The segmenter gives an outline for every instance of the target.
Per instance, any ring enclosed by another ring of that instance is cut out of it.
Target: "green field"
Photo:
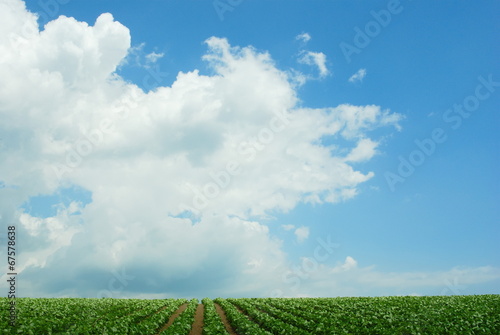
[[[475,296],[379,297],[375,298],[277,298],[247,299],[203,299],[201,303],[197,300],[173,299],[151,300],[132,299],[36,298],[16,298],[12,315],[16,317],[15,325],[11,324],[10,305],[12,300],[0,298],[2,306],[1,334],[139,334],[143,335],[154,334],[240,334],[256,335],[263,334],[468,334],[500,334],[500,295],[479,295]]]

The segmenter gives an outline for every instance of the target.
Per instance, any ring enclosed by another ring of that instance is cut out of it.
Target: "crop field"
[[[500,334],[500,295],[479,295],[475,296],[381,297],[373,298],[276,298],[204,299],[200,302],[196,299],[169,299],[147,300],[138,299],[32,298],[16,298],[15,303],[15,325],[10,324],[10,299],[0,298],[2,318],[0,326],[1,334],[122,334],[175,334],[179,335],[210,334],[266,335],[273,334],[425,334]]]

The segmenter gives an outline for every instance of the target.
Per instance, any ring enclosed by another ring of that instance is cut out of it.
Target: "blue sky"
[[[498,2],[404,1],[162,1],[34,1],[2,0],[1,46],[7,55],[0,63],[2,93],[0,97],[1,160],[0,187],[2,226],[15,225],[20,232],[20,285],[27,296],[199,297],[210,296],[312,296],[499,293],[500,288],[498,137],[500,90]],[[201,208],[195,206],[196,194],[214,180],[214,175],[223,176],[214,196]],[[257,138],[252,157],[241,154],[252,138]],[[321,248],[328,239],[337,245],[332,252]],[[230,161],[242,168],[239,174],[231,174]],[[318,257],[317,248],[327,252],[327,257]]]

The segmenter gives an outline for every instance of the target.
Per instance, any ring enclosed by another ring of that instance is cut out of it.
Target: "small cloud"
[[[305,42],[308,42],[311,38],[311,36],[307,33],[303,33],[298,35],[297,35],[295,39],[298,40]]]
[[[347,256],[343,265],[342,266],[343,269],[346,270],[350,270],[357,267],[357,261],[353,258],[349,256]]]
[[[290,80],[290,81],[294,87],[299,87],[305,84],[309,78],[304,74],[301,72],[294,69],[291,69],[287,71],[288,76]]]
[[[129,48],[127,56],[122,60],[121,65],[133,65],[148,69],[164,56],[164,53],[160,53],[152,52],[146,55],[145,49],[146,43],[142,43],[140,44]]]
[[[365,138],[360,140],[355,148],[351,150],[351,151],[346,158],[346,161],[355,162],[359,162],[366,161],[372,158],[376,154],[376,150],[378,143],[367,138]]]
[[[287,231],[294,229],[296,227],[293,225],[290,224],[286,225],[282,225],[282,228],[286,230]]]
[[[363,69],[360,69],[347,80],[352,83],[357,82],[362,82],[362,81],[366,75],[366,69],[362,68]]]
[[[302,57],[298,59],[298,62],[304,64],[311,65],[315,65],[318,67],[320,74],[320,78],[326,77],[330,72],[329,71],[326,66],[326,56],[325,54],[320,52],[304,51]]]
[[[297,239],[298,242],[301,243],[306,240],[309,236],[309,233],[310,231],[308,227],[303,226],[301,227],[296,229],[294,233],[296,235]]]
[[[343,264],[338,265],[332,269],[333,274],[334,273],[345,272],[357,268],[357,261],[353,258],[349,256],[347,256]]]
[[[145,57],[147,62],[150,63],[156,63],[158,59],[162,58],[164,55],[164,53],[159,53],[153,52],[151,53],[146,55]]]
[[[121,66],[128,65],[134,65],[141,66],[141,59],[140,61],[141,56],[144,52],[145,43],[141,43],[141,44],[135,46],[131,46],[128,50],[126,57],[124,57],[121,61],[119,65]]]

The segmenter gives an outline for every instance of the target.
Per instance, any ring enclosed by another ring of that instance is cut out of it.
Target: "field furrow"
[[[192,299],[188,304],[186,308],[179,316],[174,319],[173,323],[169,326],[162,332],[159,334],[166,335],[189,335],[191,329],[194,322],[196,309],[198,308],[198,299]]]
[[[220,305],[223,309],[231,325],[238,335],[268,335],[273,334],[261,328],[258,324],[254,322],[247,316],[239,310],[231,303],[224,299],[216,299],[215,302]]]
[[[500,295],[468,296],[387,297],[365,298],[273,298],[203,299],[201,303],[196,299],[188,301],[184,299],[91,299],[69,298],[54,299],[38,298],[16,298],[17,323],[13,326],[9,324],[9,299],[0,297],[0,334],[56,335],[161,335],[282,335],[391,334],[500,334]]]
[[[187,303],[184,303],[169,317],[168,322],[163,325],[157,332],[156,335],[158,335],[162,333],[165,330],[170,327],[177,318],[178,316],[184,312],[188,305]]]
[[[217,314],[218,314],[226,332],[224,333],[221,328],[220,333],[221,334],[226,334],[226,333],[230,335],[237,335],[230,323],[224,311],[220,305],[218,304],[214,304]]]
[[[204,308],[203,304],[198,304],[197,308],[195,313],[194,322],[192,325],[191,331],[190,331],[189,335],[202,335],[203,326],[204,322]]]

